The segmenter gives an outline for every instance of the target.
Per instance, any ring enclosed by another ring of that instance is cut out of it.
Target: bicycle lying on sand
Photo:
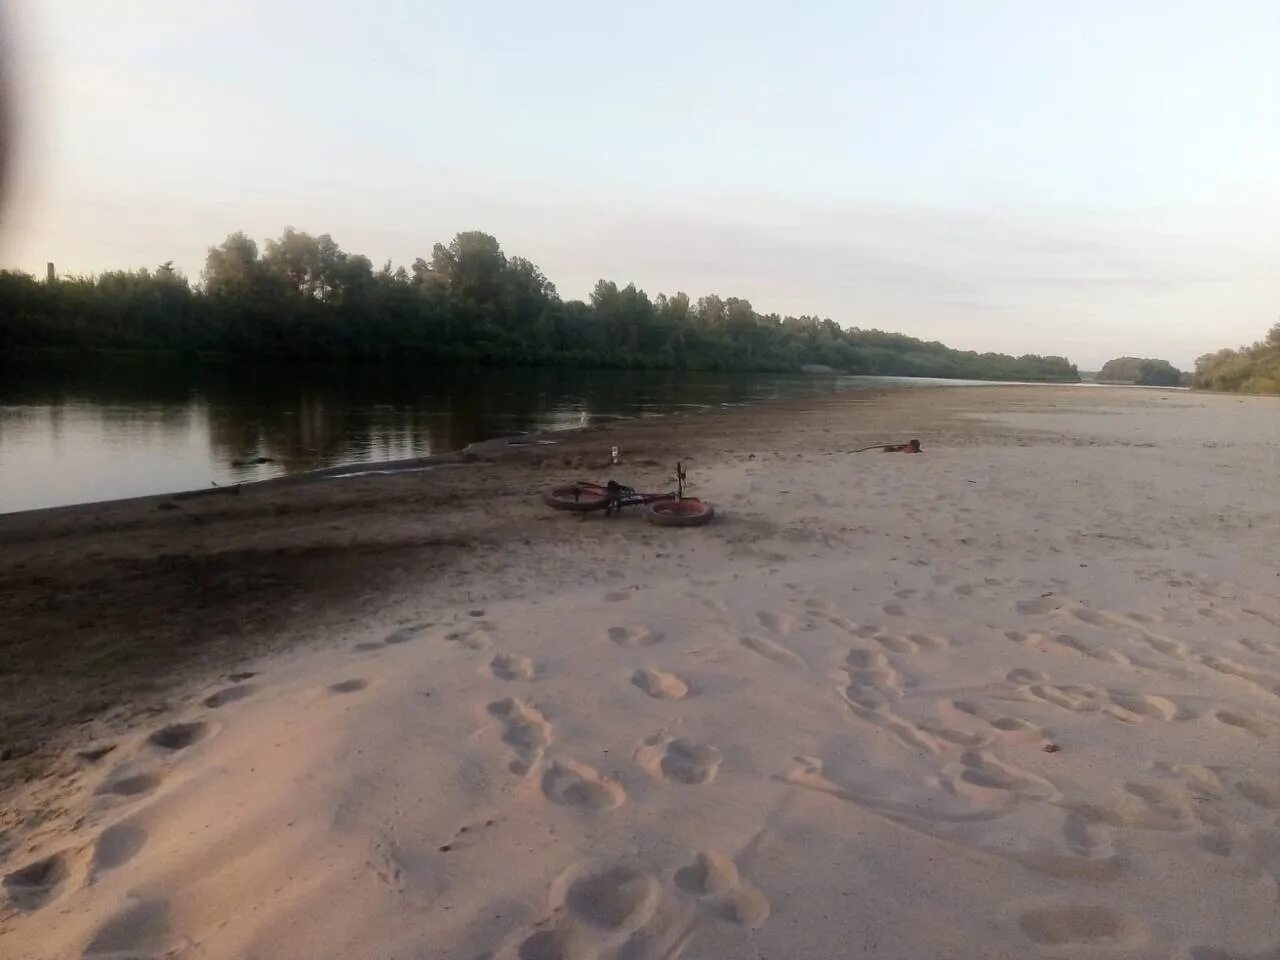
[[[608,517],[628,506],[642,506],[648,522],[661,526],[701,526],[711,521],[715,512],[712,505],[699,499],[685,496],[686,474],[681,464],[677,462],[675,475],[671,478],[676,484],[676,490],[659,493],[642,493],[611,480],[606,483],[578,481],[553,487],[543,495],[544,502],[556,510],[581,513],[603,510]]]

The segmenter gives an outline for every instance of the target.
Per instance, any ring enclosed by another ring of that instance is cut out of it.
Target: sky
[[[601,277],[650,291],[747,297],[759,311],[830,316],[844,325],[897,330],[967,349],[1066,355],[1086,370],[1122,354],[1167,358],[1185,368],[1201,353],[1259,339],[1280,314],[1280,4],[1239,0],[828,2],[453,2],[293,0],[2,0],[18,102],[13,173],[0,219],[0,267],[79,274],[172,261],[197,280],[208,247],[239,229],[262,241],[287,226],[332,235],[345,249],[406,265],[461,230],[482,229],[541,267],[565,298],[583,298]]]

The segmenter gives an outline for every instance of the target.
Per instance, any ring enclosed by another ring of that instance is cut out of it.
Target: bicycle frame
[[[603,486],[606,491],[606,501],[603,507],[606,517],[627,506],[638,506],[665,500],[685,500],[684,490],[687,476],[681,462],[677,462],[675,477],[677,490],[657,493],[639,493],[632,487],[623,485],[611,480],[604,485],[589,481],[578,481],[574,486],[580,488],[579,493],[586,489],[599,489]]]

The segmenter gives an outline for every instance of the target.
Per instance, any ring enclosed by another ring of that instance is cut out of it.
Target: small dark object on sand
[[[906,453],[918,453],[922,452],[921,443],[919,439],[913,439],[905,443],[895,444],[875,444],[853,451],[857,453],[865,452],[871,450],[877,450],[883,452]]]
[[[1061,748],[1057,743],[1046,743],[1042,748],[1044,752],[1051,753],[1059,752]]]

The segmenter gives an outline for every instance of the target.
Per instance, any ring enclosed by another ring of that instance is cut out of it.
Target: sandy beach
[[[269,484],[234,495],[135,500],[0,517],[0,877],[0,958],[398,960],[832,960],[843,957],[1253,960],[1280,956],[1280,401],[1146,389],[1004,386],[857,393],[586,430],[544,447],[493,447],[431,471]],[[720,517],[705,529],[656,529],[637,515],[583,520],[549,511],[536,495],[556,480],[602,475],[611,445],[622,451],[619,479],[659,488],[677,457]],[[920,437],[924,455],[851,453],[857,446]]]

